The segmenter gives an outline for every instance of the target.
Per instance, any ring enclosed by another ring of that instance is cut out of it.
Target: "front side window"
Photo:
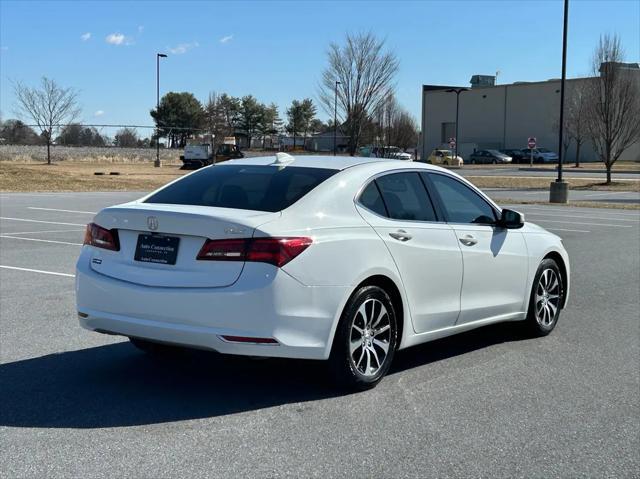
[[[382,195],[382,197],[390,218],[399,220],[422,221],[437,221],[436,214],[430,199],[422,181],[417,172],[407,172],[390,174],[377,178],[376,182]]]
[[[480,196],[470,188],[461,182],[448,176],[437,174],[430,174],[429,176],[432,184],[441,200],[442,206],[446,211],[448,222],[455,223],[494,224],[496,220],[496,215],[494,209]]]
[[[280,211],[290,206],[338,171],[334,169],[314,168],[288,166],[284,168],[267,165],[219,165],[203,169],[184,178],[166,187],[149,197],[145,202],[154,203],[206,206],[273,212]]]

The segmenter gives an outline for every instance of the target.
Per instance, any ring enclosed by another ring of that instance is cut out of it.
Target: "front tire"
[[[349,300],[343,312],[337,328],[329,361],[330,370],[337,383],[348,390],[362,391],[373,388],[379,383],[389,370],[397,345],[397,321],[393,304],[388,294],[378,286],[365,286],[358,289]]]
[[[564,287],[560,270],[556,262],[552,259],[547,258],[541,262],[536,273],[530,295],[528,314],[525,322],[527,331],[533,336],[545,336],[551,333],[557,324],[564,295]]]

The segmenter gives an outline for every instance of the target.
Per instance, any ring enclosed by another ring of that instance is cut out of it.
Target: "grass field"
[[[179,169],[178,163],[164,164],[162,168],[155,168],[150,161],[125,163],[70,161],[65,161],[49,165],[42,163],[19,163],[15,161],[0,161],[0,191],[13,192],[81,191],[152,190],[186,173]],[[480,188],[507,188],[524,189],[547,188],[551,180],[547,178],[537,177],[497,176],[469,176],[468,179]],[[617,181],[610,185],[604,185],[600,180],[588,179],[569,179],[570,189],[613,191],[640,191],[640,181],[629,180],[625,181]]]

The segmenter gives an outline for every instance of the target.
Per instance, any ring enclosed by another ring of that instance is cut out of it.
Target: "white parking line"
[[[638,194],[636,192],[628,191],[608,191],[610,192],[597,193],[585,194],[584,197],[591,197],[608,196],[618,194],[618,195],[623,194],[631,194],[633,195],[634,193]]]
[[[97,212],[85,211],[74,210],[60,209],[51,208],[33,207],[27,207],[28,209],[35,210],[51,211],[64,212],[74,213],[89,214],[97,214]]]
[[[46,221],[26,219],[9,217],[0,217],[0,219],[5,220],[19,221],[24,222],[28,222],[48,224],[64,225],[73,226],[86,226],[86,224],[71,223]]]
[[[586,225],[599,226],[604,226],[620,228],[633,228],[633,226],[629,225],[607,224],[596,223],[584,222],[577,222],[569,221],[553,220],[539,219],[538,222],[549,222],[553,223],[572,224]]]
[[[2,265],[0,265],[0,268],[12,270],[16,270],[20,271],[31,272],[60,276],[67,277],[75,277],[75,275],[73,274],[54,272],[34,269],[17,267]]]
[[[566,207],[566,208],[555,206],[541,207],[525,205],[517,205],[519,209],[525,210],[548,211],[554,211],[572,213],[582,213],[586,214],[591,213],[595,213],[592,211],[584,211],[586,208]],[[640,213],[635,213],[615,212],[611,209],[607,209],[607,214],[619,216],[632,217],[640,218]],[[589,208],[592,210],[595,208]]]
[[[49,230],[29,231],[15,232],[7,233],[4,234],[8,235],[12,235],[31,234],[52,233],[58,233],[75,232],[79,232],[86,231],[83,229],[67,229],[65,230]]]
[[[558,231],[573,232],[590,233],[590,231],[586,230],[566,229],[561,228],[557,228],[545,227],[545,229],[553,231]]]
[[[60,241],[51,240],[47,240],[36,238],[31,238],[21,237],[4,234],[0,234],[0,238],[6,238],[22,240],[40,242],[59,244],[71,245],[78,246],[82,246],[82,244],[80,243],[76,243]]]
[[[528,212],[527,215],[538,216],[563,217],[585,219],[611,220],[615,221],[619,221],[638,222],[640,219],[640,215],[637,219],[619,218],[608,217],[598,216],[590,216],[583,214],[578,213],[573,215],[544,213]]]

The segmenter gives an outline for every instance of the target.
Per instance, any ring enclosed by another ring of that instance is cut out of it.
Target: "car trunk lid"
[[[195,259],[207,239],[235,239],[252,237],[256,228],[279,217],[281,212],[268,212],[212,207],[143,203],[136,202],[102,210],[95,218],[94,222],[105,228],[117,230],[120,244],[120,251],[111,251],[95,248],[90,267],[97,272],[118,279],[146,286],[165,287],[223,287],[231,285],[239,278],[244,265],[244,261],[202,261]],[[165,255],[161,252],[160,257],[145,254],[145,248],[165,245],[178,250]],[[176,262],[171,264],[162,261]]]

